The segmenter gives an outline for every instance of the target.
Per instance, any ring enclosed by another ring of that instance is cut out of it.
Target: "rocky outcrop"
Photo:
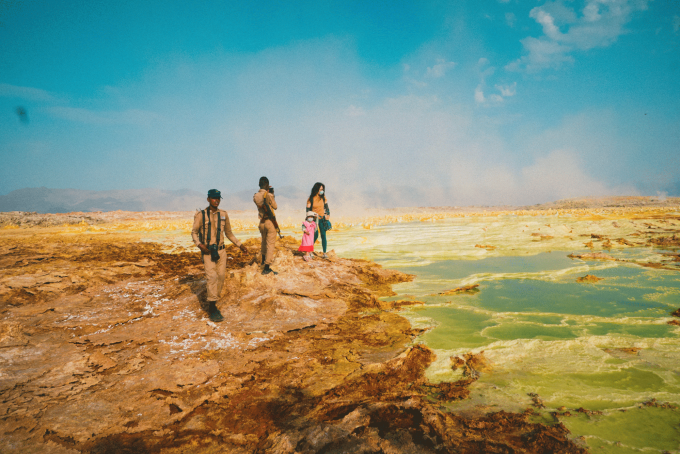
[[[580,283],[593,283],[601,281],[599,280],[604,280],[604,278],[600,278],[596,276],[588,274],[587,275],[577,278],[576,281]]]
[[[473,285],[462,286],[464,287],[459,287],[436,294],[438,295],[450,295],[466,293],[474,293],[479,292],[479,284],[471,284]]]
[[[95,216],[86,215],[82,213],[56,214],[41,214],[34,212],[27,212],[13,211],[11,212],[0,212],[0,228],[13,228],[42,226],[41,227],[82,224],[86,225],[99,224],[105,222]]]
[[[647,243],[651,246],[658,246],[662,247],[667,246],[676,247],[680,246],[680,237],[674,234],[674,235],[666,237],[650,238]]]
[[[607,254],[600,252],[593,253],[589,253],[577,254],[573,253],[567,256],[570,258],[578,258],[582,260],[599,260],[612,261],[616,261],[617,259]]]
[[[515,414],[499,412],[472,420],[440,409],[443,402],[466,398],[477,374],[471,372],[459,382],[434,384],[425,379],[424,370],[434,359],[434,353],[422,345],[409,346],[420,332],[395,312],[403,303],[385,304],[376,297],[393,294],[389,285],[413,278],[370,262],[336,258],[306,262],[296,255],[297,242],[291,238],[281,242],[274,266],[279,275],[260,275],[257,240],[247,240],[248,255],[229,246],[228,274],[224,292],[218,304],[226,320],[218,325],[208,320],[204,304],[205,282],[202,266],[196,252],[165,253],[162,245],[116,234],[78,235],[31,232],[0,237],[0,441],[2,453],[169,453],[256,452],[276,453],[357,452],[586,452],[573,443],[562,425],[548,427],[528,421],[531,413]],[[484,358],[472,355],[464,361],[473,372],[484,368]]]

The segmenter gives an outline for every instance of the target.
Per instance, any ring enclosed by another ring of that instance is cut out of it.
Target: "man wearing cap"
[[[210,189],[207,198],[209,205],[205,210],[198,211],[195,215],[192,231],[192,239],[201,252],[207,278],[207,299],[209,306],[209,316],[212,321],[217,322],[222,321],[223,317],[216,307],[216,303],[221,293],[226,274],[226,267],[227,255],[225,250],[224,235],[234,244],[241,249],[242,253],[247,253],[247,249],[233,234],[228,216],[226,211],[218,209],[221,199],[221,192],[215,189]]]
[[[273,214],[273,210],[277,210],[277,206],[274,195],[274,188],[270,187],[268,178],[263,176],[259,181],[260,190],[253,195],[253,200],[257,207],[260,222],[258,227],[261,234],[261,246],[262,262],[264,266],[262,273],[265,275],[270,273],[279,274],[269,267],[272,263],[275,250],[275,246],[277,234],[274,222],[269,213]],[[266,210],[265,204],[267,204],[270,210]]]

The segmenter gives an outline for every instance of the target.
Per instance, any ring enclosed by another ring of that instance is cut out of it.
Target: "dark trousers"
[[[321,226],[324,224],[319,223],[319,228],[315,231],[314,240],[315,244],[317,240],[320,232],[322,243],[323,252],[326,253],[327,251],[327,245],[326,230]]]

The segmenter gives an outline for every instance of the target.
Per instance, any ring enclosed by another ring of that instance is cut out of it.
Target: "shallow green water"
[[[575,437],[580,435],[593,453],[680,452],[680,410],[641,406],[650,399],[680,405],[680,329],[668,324],[669,312],[680,307],[680,278],[679,272],[645,268],[631,263],[569,259],[567,254],[584,251],[582,239],[575,234],[557,236],[559,232],[610,233],[611,222],[578,222],[562,218],[478,219],[380,226],[369,231],[356,229],[329,236],[329,243],[340,255],[366,258],[417,276],[415,281],[394,286],[399,299],[410,298],[427,303],[402,312],[416,326],[431,328],[419,340],[434,350],[438,360],[426,371],[431,381],[452,381],[460,378],[460,371],[452,371],[449,357],[483,351],[492,368],[473,385],[471,399],[449,405],[457,411],[521,411],[532,404],[528,393],[538,393],[546,406],[543,417],[552,422],[549,412],[565,405],[575,416],[561,418]],[[613,249],[607,252],[616,258],[658,260],[657,251],[642,247]],[[440,296],[441,292],[469,284],[480,284],[477,293]],[[538,242],[529,233],[549,224],[555,241]],[[589,273],[605,279],[596,283],[576,283],[577,278]],[[574,412],[579,407],[603,412],[599,415],[585,415]],[[475,248],[475,244],[491,244],[498,247],[493,250]]]

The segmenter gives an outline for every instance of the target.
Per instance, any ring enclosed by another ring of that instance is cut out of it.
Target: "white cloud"
[[[566,54],[570,51],[570,48],[555,42],[544,39],[540,39],[528,37],[520,40],[524,47],[528,52],[528,55],[512,62],[506,65],[505,69],[509,71],[519,71],[525,69],[530,72],[532,72],[547,68],[558,68],[564,63],[571,63],[575,60],[571,56]]]
[[[507,12],[505,15],[506,22],[508,26],[513,27],[515,27],[514,26],[516,22],[516,18],[515,14],[511,12]]]
[[[588,0],[579,15],[576,11],[566,6],[561,0],[557,0],[532,9],[529,16],[542,26],[543,35],[538,37],[528,37],[521,40],[527,55],[507,65],[505,69],[513,71],[525,69],[530,72],[548,68],[559,68],[563,63],[573,62],[572,53],[611,45],[626,31],[624,27],[631,19],[634,13],[647,9],[648,0]]]
[[[448,199],[449,205],[489,204],[530,205],[574,197],[611,195],[618,194],[636,194],[635,188],[625,187],[611,187],[591,175],[577,155],[572,150],[555,149],[544,154],[537,155],[532,162],[515,170],[512,163],[499,163],[489,159],[483,162],[484,150],[472,148],[468,150],[470,157],[460,158],[451,163]]]
[[[425,82],[420,81],[410,77],[406,77],[405,80],[409,83],[417,87],[422,88],[427,87],[428,84]]]
[[[476,88],[474,97],[477,104],[494,103],[496,104],[504,102],[504,98],[514,96],[516,93],[516,82],[510,85],[495,85],[495,88],[500,92],[489,94],[488,96],[484,94],[484,80]]]
[[[124,111],[95,111],[83,108],[78,108],[61,106],[45,107],[44,111],[55,117],[79,123],[104,125],[125,124],[130,124],[147,125],[154,121],[160,119],[159,115],[152,112],[135,109],[131,109]]]
[[[533,164],[522,169],[521,176],[523,199],[531,201],[531,197],[538,203],[544,200],[555,200],[583,196],[607,195],[614,192],[605,185],[584,172],[579,161],[571,151],[556,149],[546,155],[537,157]]]
[[[406,63],[402,64],[404,78],[403,80],[419,88],[424,88],[428,86],[427,80],[444,78],[450,70],[456,66],[456,63],[442,58],[436,58],[435,63],[431,66],[422,65],[422,60],[430,61],[434,58],[430,57],[428,58],[421,58],[421,62],[416,63],[413,65]],[[425,68],[420,70],[415,68]]]
[[[348,109],[347,107],[346,114],[348,116],[355,117],[360,116],[364,116],[367,114],[366,113],[362,107],[358,107],[354,105],[350,105]]]
[[[500,91],[502,96],[504,97],[508,97],[513,96],[516,94],[516,87],[517,83],[515,82],[511,85],[507,85],[503,86],[499,85],[494,86]]]
[[[475,90],[474,94],[474,98],[477,103],[483,103],[485,102],[485,98],[482,87],[481,85],[478,85]]]
[[[8,97],[34,101],[41,101],[52,105],[39,107],[38,110],[45,112],[53,117],[86,124],[136,124],[147,125],[160,118],[153,112],[137,109],[130,109],[123,111],[97,111],[89,109],[54,104],[66,104],[67,100],[60,96],[41,89],[0,83],[0,97]],[[103,92],[112,93],[121,90],[114,87],[105,87]]]
[[[553,17],[548,13],[544,11],[539,7],[534,7],[530,12],[530,17],[535,19],[538,23],[542,25],[543,31],[547,37],[554,40],[559,41],[562,35],[557,26],[555,25]]]
[[[615,112],[611,110],[593,110],[564,117],[559,125],[543,131],[520,136],[518,140],[522,143],[524,152],[531,156],[543,156],[551,150],[568,150],[583,168],[620,193],[627,192],[634,193],[633,183],[624,182],[646,182],[656,190],[676,180],[680,164],[676,158],[678,140],[663,138],[665,130],[678,130],[676,122],[657,124],[640,137],[629,134],[630,125],[637,124],[638,118],[634,115],[625,120],[626,112]],[[650,159],[650,149],[655,149],[654,159]],[[628,190],[619,189],[626,185]]]
[[[6,97],[19,98],[34,101],[52,101],[56,100],[56,97],[47,91],[41,89],[29,87],[16,86],[4,83],[0,83],[0,97]]]
[[[444,76],[447,71],[455,66],[457,64],[454,62],[448,62],[443,59],[438,59],[436,64],[431,67],[427,67],[426,76],[434,78],[439,78]]]
[[[590,3],[584,8],[583,12],[584,18],[586,22],[594,22],[600,20],[602,17],[599,10],[599,5],[596,3]]]
[[[678,33],[679,30],[680,32],[680,16],[676,15],[675,15],[672,22],[673,26],[674,33]]]

